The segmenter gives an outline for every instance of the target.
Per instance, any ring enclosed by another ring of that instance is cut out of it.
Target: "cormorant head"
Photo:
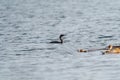
[[[60,38],[66,35],[62,34],[61,33]]]

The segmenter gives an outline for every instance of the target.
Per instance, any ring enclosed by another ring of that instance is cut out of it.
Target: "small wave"
[[[44,48],[31,48],[33,49],[28,49],[18,50],[21,51],[33,51],[40,50],[44,50]]]
[[[103,36],[97,37],[100,38],[112,38],[114,36],[107,36],[101,35]]]
[[[49,50],[55,50],[57,48],[46,48]]]
[[[24,54],[14,54],[17,56],[26,55]]]
[[[5,34],[1,34],[0,32],[0,36],[3,36]]]

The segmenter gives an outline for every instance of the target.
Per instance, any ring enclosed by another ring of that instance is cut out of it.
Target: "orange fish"
[[[114,46],[110,45],[106,48],[96,49],[92,49],[88,50],[80,49],[79,52],[88,52],[100,50],[104,50],[106,51],[102,53],[104,54],[107,53],[120,54],[120,46]]]
[[[111,53],[116,54],[120,54],[120,46],[115,46],[109,45],[107,51],[106,49],[105,53]]]

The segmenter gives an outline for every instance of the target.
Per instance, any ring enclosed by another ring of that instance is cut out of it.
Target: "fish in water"
[[[79,52],[88,52],[100,50],[105,50],[103,53],[103,54],[108,53],[116,54],[120,54],[120,46],[115,46],[109,45],[108,47],[104,48],[96,49],[92,49],[88,50],[80,49]]]
[[[120,54],[120,46],[115,46],[109,45],[108,48],[104,53],[109,53],[116,54]]]

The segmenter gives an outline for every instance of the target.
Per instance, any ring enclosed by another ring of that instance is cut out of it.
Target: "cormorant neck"
[[[60,39],[61,45],[63,42],[63,40],[61,36]]]

